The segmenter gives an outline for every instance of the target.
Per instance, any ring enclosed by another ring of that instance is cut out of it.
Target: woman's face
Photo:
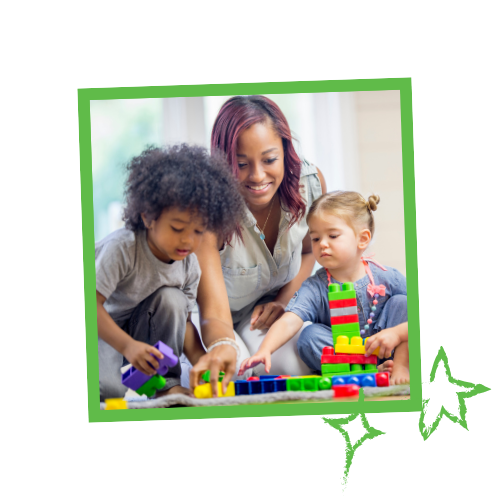
[[[239,170],[238,177],[241,191],[250,209],[254,208],[258,210],[267,206],[275,195],[284,177],[284,155],[282,139],[276,132],[270,122],[254,124],[238,136],[236,155]]]

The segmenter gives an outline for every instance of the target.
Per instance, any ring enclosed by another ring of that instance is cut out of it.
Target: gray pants
[[[175,354],[180,357],[183,350],[185,332],[188,313],[188,300],[184,293],[177,288],[169,287],[162,287],[147,298],[136,307],[128,320],[118,322],[116,323],[134,339],[152,345],[156,344],[160,340],[172,348]],[[125,396],[127,389],[121,382],[121,367],[128,362],[122,355],[99,337],[98,341],[100,397],[102,401],[107,398],[117,398]],[[180,384],[181,366],[179,362],[175,367],[170,368],[165,378],[167,382],[163,391]]]

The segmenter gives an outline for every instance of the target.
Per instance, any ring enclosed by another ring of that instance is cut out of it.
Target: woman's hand
[[[396,327],[383,330],[365,340],[365,356],[369,356],[377,347],[381,347],[377,358],[383,359],[391,356],[392,352],[401,342],[397,327]]]
[[[246,359],[241,363],[240,368],[238,375],[242,375],[246,370],[254,367],[260,364],[264,364],[266,373],[270,373],[271,363],[271,353],[268,351],[261,351],[259,350],[256,354],[251,357]]]
[[[270,328],[274,322],[284,314],[286,306],[279,302],[275,301],[264,304],[257,305],[254,309],[251,317],[250,328],[251,331],[256,330],[260,330]]]
[[[154,376],[159,366],[158,360],[155,358],[162,359],[164,357],[162,353],[154,347],[142,342],[130,339],[125,348],[122,354],[136,369],[149,376]]]
[[[190,386],[192,391],[198,385],[202,375],[206,370],[210,370],[210,381],[213,397],[217,397],[218,393],[217,384],[219,376],[219,372],[223,371],[225,374],[222,381],[222,393],[225,394],[229,383],[236,370],[237,352],[235,348],[230,345],[222,344],[215,347],[208,353],[201,357],[196,365],[191,369],[190,376]]]

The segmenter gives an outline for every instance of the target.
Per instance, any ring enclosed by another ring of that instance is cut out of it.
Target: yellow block
[[[336,340],[335,351],[336,354],[365,354],[365,348],[363,344],[363,339],[359,336],[352,337],[349,344],[349,338],[346,336],[338,336]],[[375,355],[379,355],[379,348],[378,346],[372,354]]]
[[[207,398],[211,398],[213,397],[211,385],[212,384],[206,383],[195,387],[194,392],[194,397],[202,399]],[[222,395],[222,386],[221,382],[218,382],[218,397],[228,397],[235,396],[235,391],[234,382],[229,382],[226,393]]]
[[[122,398],[115,398],[111,399],[106,399],[105,401],[106,407],[105,405],[105,410],[110,410],[127,409],[127,402]]]

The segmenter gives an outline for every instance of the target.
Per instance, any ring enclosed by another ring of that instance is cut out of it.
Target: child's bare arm
[[[190,363],[194,366],[198,361],[206,352],[201,342],[199,334],[196,328],[190,319],[190,314],[186,324],[186,330],[185,335],[184,346],[183,350]]]
[[[241,364],[239,373],[240,375],[246,370],[261,363],[265,364],[266,373],[269,373],[271,366],[271,354],[273,353],[296,335],[303,325],[303,320],[293,312],[286,312],[283,316],[272,325],[265,337],[265,338],[256,354],[251,357],[244,360]]]
[[[155,348],[145,343],[134,340],[116,324],[104,307],[106,299],[102,294],[96,291],[97,309],[97,319],[98,333],[99,337],[123,355],[134,367],[147,375],[152,376],[156,374],[159,364],[155,356],[159,359],[163,359],[163,354]]]

